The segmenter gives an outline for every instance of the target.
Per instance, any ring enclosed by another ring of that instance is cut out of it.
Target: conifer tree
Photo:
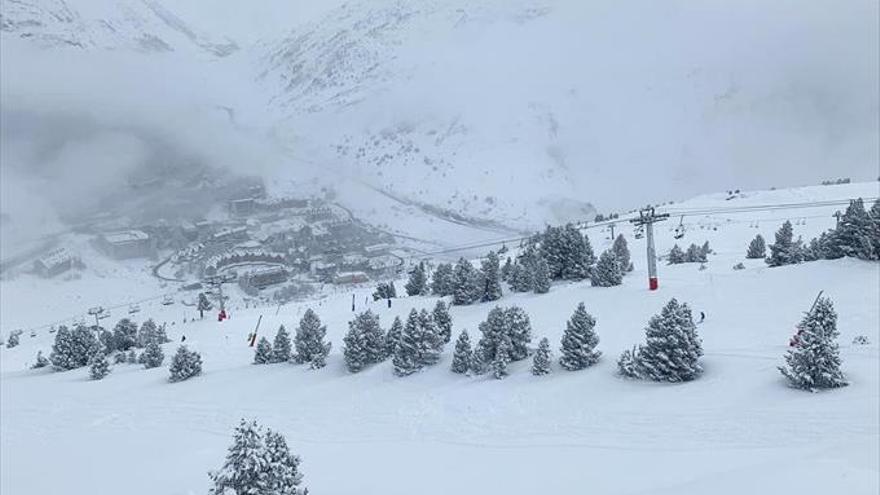
[[[536,294],[543,294],[548,293],[551,287],[551,283],[549,275],[549,266],[546,260],[539,258],[534,265],[534,274],[531,278],[531,285]]]
[[[469,336],[466,330],[463,330],[456,341],[451,368],[452,372],[460,374],[466,374],[471,368],[472,357],[473,353]]]
[[[272,362],[273,356],[273,352],[272,345],[266,337],[261,337],[257,343],[254,358],[254,364],[268,364]]]
[[[586,278],[590,275],[591,267],[596,261],[589,239],[584,237],[573,224],[570,223],[564,226],[559,236],[559,241],[561,244],[561,255],[562,259],[561,278],[568,280],[582,280]]]
[[[212,309],[212,305],[208,299],[205,293],[199,293],[198,298],[198,302],[197,309],[200,315],[200,319],[204,319],[204,312]]]
[[[707,254],[709,253],[704,253],[703,249],[695,244],[692,243],[688,248],[685,254],[685,262],[690,263],[703,263],[707,261]],[[706,247],[708,250],[708,245]]]
[[[511,290],[515,292],[525,292],[532,291],[535,286],[535,274],[533,274],[530,267],[535,266],[531,264],[527,265],[523,263],[519,262],[513,266],[509,282]],[[538,261],[543,264],[543,268],[546,274],[546,277],[549,281],[549,267],[544,259],[542,258]]]
[[[386,357],[392,357],[396,347],[400,341],[403,329],[403,324],[399,316],[395,318],[385,337],[385,353]]]
[[[504,264],[501,269],[501,279],[506,282],[509,282],[513,267],[513,263],[511,257],[508,256]]]
[[[454,270],[452,265],[448,263],[440,263],[436,268],[432,276],[432,293],[437,296],[443,297],[453,295],[455,286],[454,278]]]
[[[492,369],[494,378],[498,379],[502,379],[509,375],[508,366],[510,362],[510,356],[511,344],[509,340],[505,338],[498,344],[492,363]]]
[[[569,320],[562,338],[562,343],[560,363],[562,367],[569,371],[580,370],[591,366],[598,362],[602,352],[595,350],[600,340],[594,329],[597,321],[586,311],[584,302],[580,302]]]
[[[488,368],[489,362],[487,362],[485,350],[478,344],[472,353],[470,365],[470,372],[474,375],[482,375],[488,372]]]
[[[408,281],[405,286],[405,290],[409,296],[425,295],[428,294],[428,290],[426,268],[424,262],[421,262],[410,272]]]
[[[853,257],[864,260],[878,260],[874,248],[874,224],[864,205],[863,200],[859,198],[851,201],[845,212],[840,218],[839,224],[835,230],[835,239],[837,248],[844,256]]]
[[[819,299],[798,325],[794,343],[785,356],[786,366],[778,368],[796,389],[812,390],[842,387],[848,384],[840,367],[841,361],[836,340],[839,335],[836,325],[837,315],[829,298],[825,297]]]
[[[316,366],[316,359],[318,364],[324,362],[331,348],[331,344],[324,341],[326,333],[326,326],[322,326],[319,316],[309,307],[303,315],[296,330],[294,337],[294,341],[295,355],[292,357],[297,364],[312,363],[312,367],[317,369],[324,366]]]
[[[185,380],[201,374],[202,370],[202,362],[200,354],[194,351],[190,351],[185,345],[181,345],[173,357],[169,368],[170,374],[169,381],[173,383]]]
[[[302,481],[302,475],[299,471],[300,458],[291,453],[284,436],[268,428],[265,435],[266,457],[269,468],[271,490],[267,493],[274,495],[307,495],[308,489],[300,490],[299,486]]]
[[[91,357],[89,363],[89,375],[92,380],[100,380],[107,376],[110,372],[110,366],[104,351],[101,349],[94,353]]]
[[[802,246],[795,242],[793,236],[793,229],[790,221],[786,221],[775,234],[775,243],[769,246],[770,250],[770,255],[764,260],[769,266],[774,267],[790,264],[800,263],[802,261],[803,251]]]
[[[55,334],[55,338],[50,359],[55,369],[62,370],[70,370],[88,365],[91,357],[101,346],[93,331],[84,325],[79,325],[72,330],[62,325]]]
[[[667,261],[669,265],[685,263],[686,259],[685,254],[677,244],[674,244],[667,256]]]
[[[367,363],[365,364],[378,363],[385,359],[386,355],[385,338],[385,333],[380,326],[379,320],[379,316],[371,311],[367,310],[357,315],[354,320],[349,322],[349,327],[354,329],[362,335],[360,339],[363,344],[366,355]]]
[[[161,366],[164,360],[164,354],[157,342],[151,340],[147,345],[142,355],[140,360],[146,369],[149,369]]]
[[[747,250],[746,258],[751,259],[758,259],[766,257],[766,243],[763,237],[758,233],[750,243]]]
[[[534,355],[531,371],[533,375],[538,376],[549,374],[551,371],[551,354],[549,341],[546,337],[539,340],[539,345]]]
[[[283,323],[279,328],[274,339],[272,346],[272,357],[271,362],[276,363],[281,363],[289,361],[291,357],[292,349],[291,339]]]
[[[563,271],[565,266],[566,248],[562,229],[558,227],[547,226],[544,232],[540,237],[540,256],[546,260],[550,269],[550,275],[551,279],[556,280],[563,278]]]
[[[633,264],[631,261],[631,254],[628,248],[627,242],[623,234],[618,234],[613,243],[612,248],[620,264],[622,273],[631,272],[634,268]]]
[[[454,274],[453,305],[468,305],[479,300],[482,290],[481,278],[478,272],[469,261],[464,258],[460,258],[455,268]]]
[[[880,259],[880,197],[874,203],[870,209],[869,214],[871,221],[871,240],[873,246],[875,259]]]
[[[528,345],[531,341],[531,325],[527,314],[519,307],[513,306],[508,308],[496,307],[490,310],[486,320],[479,325],[482,336],[479,342],[479,346],[482,356],[483,363],[487,364],[493,361],[497,352],[497,348],[503,339],[507,341],[509,356],[510,361],[518,361],[528,356]]]
[[[413,373],[421,369],[423,365],[420,358],[420,350],[422,346],[422,330],[420,325],[418,312],[413,308],[410,312],[401,334],[399,341],[394,350],[392,361],[394,373],[399,376],[405,376]]]
[[[596,266],[591,280],[592,286],[605,287],[609,287],[622,284],[623,274],[622,274],[619,261],[612,250],[607,250],[602,253]]]
[[[138,341],[137,337],[138,329],[137,325],[128,318],[123,318],[117,322],[113,330],[113,340],[116,349],[125,351],[138,345]]]
[[[646,329],[646,345],[639,346],[634,352],[625,351],[618,363],[619,370],[627,376],[657,381],[684,382],[697,378],[702,373],[702,367],[699,362],[699,358],[702,354],[702,345],[697,333],[690,309],[687,304],[681,304],[673,297],[660,313],[651,318]]]
[[[418,318],[422,340],[419,352],[421,364],[426,366],[435,364],[438,362],[445,343],[443,338],[440,334],[431,314],[427,310],[423,309],[419,312],[419,318]]]
[[[137,364],[139,359],[134,349],[131,349],[126,355],[126,362],[129,364]]]
[[[708,259],[708,255],[713,253],[708,240],[707,239],[700,248],[700,262],[706,262]]]
[[[482,274],[481,278],[483,282],[481,300],[485,302],[499,300],[502,296],[502,292],[500,276],[500,262],[498,256],[494,251],[490,251],[481,266]]]
[[[448,343],[451,339],[453,323],[448,307],[443,300],[438,300],[432,312],[432,316],[434,324],[444,344]]]
[[[10,349],[16,347],[20,344],[20,338],[18,333],[10,333],[9,337],[6,344],[6,347]]]
[[[348,371],[355,373],[360,371],[371,363],[366,336],[363,331],[351,322],[349,322],[349,329],[343,340],[343,357]]]
[[[157,341],[158,344],[166,343],[168,337],[165,335],[164,328],[160,333],[160,329],[152,319],[147,319],[137,331],[137,347],[145,347],[150,341]],[[119,350],[127,350],[127,348],[119,348]]]

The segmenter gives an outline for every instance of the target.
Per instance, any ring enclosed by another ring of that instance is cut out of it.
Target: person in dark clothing
[[[698,323],[702,323],[705,320],[706,316],[705,312],[700,311],[700,319]]]

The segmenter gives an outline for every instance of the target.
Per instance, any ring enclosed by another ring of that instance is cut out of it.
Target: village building
[[[102,234],[97,241],[98,247],[107,255],[117,259],[123,259],[145,257],[151,257],[154,253],[155,249],[153,239],[145,232],[138,230],[128,230]]]

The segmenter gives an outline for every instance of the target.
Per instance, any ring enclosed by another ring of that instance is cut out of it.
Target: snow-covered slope
[[[1,0],[0,5],[0,31],[5,39],[16,38],[29,40],[39,46],[49,49],[103,49],[116,50],[125,49],[141,52],[168,52],[178,50],[193,52],[203,52],[213,56],[226,56],[239,48],[233,41],[200,33],[157,0],[94,0],[75,2],[67,0]]]
[[[637,269],[617,288],[595,288],[586,283],[557,283],[547,295],[505,293],[500,305],[521,305],[531,317],[534,341],[546,335],[556,350],[567,318],[580,300],[596,318],[603,359],[594,369],[568,373],[556,366],[550,377],[532,377],[525,362],[514,364],[511,376],[503,381],[450,374],[451,345],[438,365],[408,378],[395,378],[388,362],[354,375],[345,372],[340,351],[354,292],[357,309],[379,312],[383,326],[414,308],[431,308],[436,297],[400,298],[390,308],[364,300],[373,287],[346,289],[300,305],[248,308],[233,300],[231,321],[182,322],[192,309],[147,302],[137,316],[167,322],[171,338],[203,353],[205,375],[179,384],[167,384],[167,365],[153,371],[120,364],[101,382],[88,381],[86,370],[57,373],[25,370],[38,350],[49,351],[53,335],[42,329],[13,349],[0,349],[0,490],[4,493],[84,493],[177,494],[204,493],[208,487],[207,470],[220,467],[233,426],[240,417],[254,418],[285,433],[293,450],[304,458],[302,468],[312,492],[405,494],[582,493],[586,489],[606,494],[876,493],[880,485],[877,443],[880,439],[880,284],[880,264],[846,259],[768,269],[760,260],[743,260],[746,243],[757,232],[770,239],[781,221],[793,220],[796,235],[810,237],[833,225],[836,202],[855,196],[877,197],[878,183],[742,193],[729,201],[726,194],[703,196],[668,207],[700,213],[685,218],[686,238],[676,242],[664,223],[656,232],[659,252],[678,242],[709,242],[716,251],[703,271],[695,264],[660,266],[660,291],[647,292],[643,243],[624,228]],[[614,376],[618,353],[644,340],[644,325],[672,296],[707,314],[698,331],[703,340],[705,374],[695,382],[678,385],[630,382]],[[851,386],[815,395],[787,388],[777,369],[796,323],[821,289],[832,299],[838,312],[843,365]],[[145,291],[136,269],[106,270],[104,276],[50,288],[24,278],[0,287],[2,321],[38,321],[65,304],[68,308],[110,303],[125,294]],[[271,337],[281,323],[292,329],[308,305],[321,315],[334,346],[327,367],[317,372],[291,365],[254,366],[245,339],[262,314],[261,334]],[[473,336],[492,304],[452,308],[456,334],[466,328]],[[597,250],[611,243],[604,230],[587,230]],[[870,346],[851,345],[856,335],[867,335]],[[771,211],[747,211],[749,207],[776,205]],[[731,270],[738,261],[745,261],[746,270]],[[791,207],[802,202],[816,203],[810,208]],[[168,356],[177,343],[164,346]]]

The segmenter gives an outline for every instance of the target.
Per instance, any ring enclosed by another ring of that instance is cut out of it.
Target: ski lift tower
[[[657,275],[656,256],[654,243],[653,228],[654,223],[667,220],[670,214],[657,214],[652,206],[639,211],[639,218],[629,220],[637,227],[644,226],[646,232],[647,256],[649,284],[649,290],[653,291],[658,289],[659,284]]]
[[[95,317],[95,327],[96,329],[100,326],[99,321],[101,319],[102,315],[105,311],[103,307],[99,306],[93,307],[88,309],[87,313]]]
[[[230,282],[235,278],[229,275],[214,275],[204,279],[204,283],[212,288],[216,288],[220,307],[221,314],[225,314],[225,298],[222,291],[222,284]]]

